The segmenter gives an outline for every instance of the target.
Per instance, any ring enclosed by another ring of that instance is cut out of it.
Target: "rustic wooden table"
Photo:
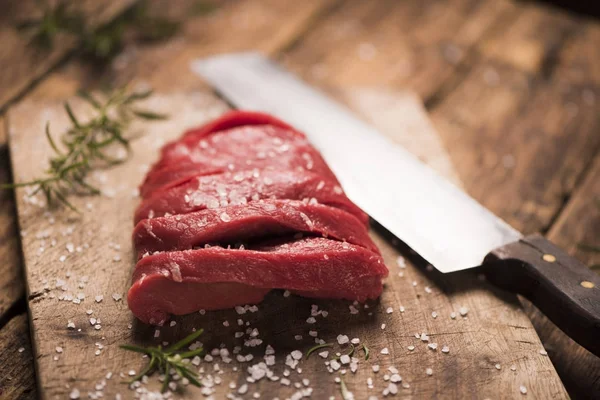
[[[218,1],[212,12],[188,13],[197,1],[178,2],[152,1],[154,7],[169,6],[168,13],[183,23],[178,35],[166,42],[149,45],[127,38],[124,51],[106,69],[95,69],[75,55],[76,42],[69,37],[61,38],[50,53],[42,56],[25,46],[12,27],[17,19],[33,11],[33,1],[10,1],[0,17],[0,163],[0,182],[9,182],[11,178],[5,128],[5,111],[24,99],[63,99],[82,87],[90,89],[106,82],[117,83],[132,79],[143,80],[158,90],[199,89],[203,84],[189,72],[188,63],[194,58],[222,52],[255,49],[271,55],[313,84],[333,93],[352,90],[384,102],[408,88],[421,98],[460,181],[467,192],[524,233],[540,232],[594,268],[599,268],[600,215],[600,22],[534,3],[490,0],[407,1],[289,0]],[[35,375],[28,330],[27,307],[13,194],[2,190],[0,198],[0,399],[36,398]],[[575,344],[524,300],[523,304],[569,393],[575,398],[600,397],[600,360]],[[85,4],[95,24],[104,22],[125,9],[132,1],[89,2]]]

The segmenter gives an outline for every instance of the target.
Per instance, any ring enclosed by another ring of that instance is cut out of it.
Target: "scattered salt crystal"
[[[318,332],[313,330],[310,330],[309,332],[309,336],[313,337],[317,337],[318,336]]]
[[[431,293],[432,291],[432,290],[429,286],[425,286],[424,290],[425,290],[426,293]]]
[[[59,259],[60,262],[64,262],[66,260],[66,256],[65,255],[61,255],[59,258]]]
[[[59,346],[58,345],[55,349],[56,353],[61,353],[63,352],[63,348]]]
[[[351,341],[352,344],[356,345],[360,343],[360,339],[358,338],[353,338]]]
[[[459,310],[460,315],[464,317],[465,316],[468,314],[469,310],[469,309],[465,307],[461,307]]]
[[[404,268],[406,267],[406,263],[405,259],[401,256],[398,256],[396,260],[396,262],[399,268]]]
[[[171,321],[169,325],[170,327],[174,327],[176,325],[176,321]]]
[[[120,301],[122,299],[122,295],[118,293],[113,293],[112,296],[113,300],[116,301]]]
[[[381,354],[387,355],[388,353],[389,355],[389,349],[386,347],[381,350]]]
[[[495,367],[497,370],[501,370],[501,366],[498,362],[496,365],[495,363]]]
[[[402,380],[401,376],[397,373],[395,373],[390,377],[390,381],[396,383],[401,382]]]
[[[523,385],[522,384],[519,388],[521,394],[525,395],[526,393],[527,395],[527,388]]]
[[[450,315],[451,320],[452,319],[455,319],[456,317],[456,313],[454,312],[453,311]]]
[[[430,376],[433,375],[433,370],[431,368],[427,368],[425,372],[426,372],[426,374]]]
[[[379,365],[378,365],[373,365],[372,368],[373,372],[377,373],[378,371],[379,373],[380,367]]]
[[[228,322],[227,320],[223,322],[223,326],[228,327],[229,325],[229,320]]]
[[[345,365],[350,363],[350,356],[345,354],[340,357],[340,362]]]
[[[399,311],[402,313],[406,312],[405,311],[405,307],[404,306],[400,306]]]
[[[386,310],[386,313],[391,314],[389,313],[393,313],[393,309],[392,307],[388,307]]]
[[[23,348],[25,347],[20,347],[18,350],[19,353],[23,353],[25,349]]]
[[[136,375],[136,371],[132,369],[133,370],[129,370],[128,373],[129,376],[134,376]]]
[[[302,340],[303,336],[301,335],[295,335],[294,337],[296,341]]]
[[[310,317],[305,321],[309,324],[313,324],[316,323],[316,319],[314,317]]]
[[[547,356],[548,354],[546,350],[544,349],[543,349],[538,352],[542,355]]]
[[[75,329],[75,325],[74,322],[73,322],[69,320],[67,326],[68,329]]]
[[[283,294],[284,297],[289,297],[291,293],[289,290],[285,290]]]
[[[158,338],[160,335],[160,330],[158,329],[156,329],[154,333],[154,338]]]
[[[511,371],[516,371],[516,367],[517,366],[513,365],[510,367]]]
[[[438,315],[437,312],[433,311],[431,315],[432,315],[432,318],[436,319]]]
[[[96,297],[95,295],[95,300],[98,304],[99,303],[103,300],[103,295],[98,295]]]
[[[77,389],[75,388],[70,392],[69,397],[71,400],[75,400],[80,398],[80,391]]]
[[[415,348],[415,346],[411,345],[409,347],[408,345],[408,350],[411,351],[413,351]]]
[[[383,331],[386,327],[386,324],[384,323],[382,325],[381,323],[381,328]]]
[[[413,281],[412,284],[413,287],[416,287],[417,286],[417,282],[415,281]]]
[[[298,360],[300,360],[302,357],[302,352],[298,350],[295,350],[290,353],[293,359]]]
[[[336,360],[332,360],[330,363],[331,368],[336,371],[341,367],[341,364]]]
[[[349,342],[349,337],[346,335],[341,335],[341,334],[337,336],[337,341],[340,345],[345,344]]]
[[[422,333],[420,336],[421,341],[426,342],[430,341],[429,340],[429,336],[425,333]]]
[[[436,350],[438,346],[437,343],[430,343],[429,345],[428,343],[428,348],[430,348],[432,350]]]
[[[449,347],[447,346],[443,346],[441,351],[444,353],[449,353]]]

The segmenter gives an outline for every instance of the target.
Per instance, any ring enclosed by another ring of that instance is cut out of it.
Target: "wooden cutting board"
[[[514,295],[496,290],[471,272],[446,277],[407,260],[404,269],[399,267],[398,256],[410,257],[409,250],[402,254],[376,230],[371,233],[383,253],[391,273],[380,301],[357,306],[358,313],[351,313],[349,302],[313,300],[272,292],[254,313],[239,315],[230,310],[174,318],[176,325],[159,329],[138,323],[129,311],[125,299],[134,262],[130,239],[133,211],[139,201],[136,188],[164,142],[178,137],[184,129],[203,123],[226,110],[226,105],[208,92],[154,95],[146,106],[170,113],[170,120],[133,126],[133,131],[144,135],[133,142],[133,157],[123,165],[93,174],[92,181],[103,189],[103,196],[70,198],[83,213],[79,215],[65,209],[49,212],[34,199],[27,197],[25,188],[16,191],[29,296],[29,305],[40,392],[46,399],[63,399],[78,393],[83,398],[102,393],[106,399],[134,397],[136,393],[122,383],[130,370],[139,371],[147,362],[138,355],[121,350],[118,345],[128,343],[146,345],[175,341],[199,327],[206,330],[201,339],[206,349],[225,347],[232,353],[235,346],[241,346],[240,354],[253,360],[246,362],[203,361],[200,367],[215,399],[225,398],[228,392],[247,399],[260,392],[262,398],[289,398],[298,391],[312,388],[312,399],[341,398],[340,387],[333,379],[341,377],[358,400],[374,395],[382,399],[389,367],[396,367],[406,387],[399,386],[398,398],[519,398],[521,385],[527,389],[527,399],[569,398],[548,357],[541,353],[542,345]],[[10,110],[7,120],[15,182],[22,182],[41,175],[51,151],[42,132],[48,120],[53,132],[62,132],[68,125],[61,103],[25,101]],[[318,337],[333,343],[339,334],[359,339],[369,347],[372,356],[366,362],[361,352],[358,372],[328,374],[323,359],[315,354],[308,359],[303,357],[295,371],[285,365],[286,356],[296,349],[305,353],[315,342],[309,331],[317,331]],[[267,343],[275,349],[276,365],[269,367],[280,378],[289,369],[289,386],[265,378],[256,383],[247,383],[247,368],[263,360]],[[254,348],[244,346],[244,337],[236,339],[233,333],[256,327],[263,344]],[[201,398],[200,389],[189,386],[175,395],[184,398]],[[313,305],[328,312],[328,317],[318,316],[314,324],[307,323]],[[428,349],[428,344],[415,336],[427,333],[430,343],[437,343],[437,350]],[[89,111],[81,102],[71,102],[78,115]],[[160,387],[154,376],[145,387],[151,390]],[[100,319],[98,330],[90,322],[90,318]],[[237,392],[246,383],[248,393]],[[244,326],[238,327],[237,319],[242,318]],[[407,110],[414,111],[415,104],[409,104]],[[80,295],[80,305],[72,302]],[[366,384],[371,377],[373,389]],[[449,353],[440,351],[448,345]]]

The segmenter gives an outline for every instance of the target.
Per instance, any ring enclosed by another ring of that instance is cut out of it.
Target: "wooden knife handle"
[[[600,358],[600,276],[541,236],[533,235],[494,250],[486,256],[483,265],[486,275],[491,282],[508,290],[519,293],[526,297],[563,331],[574,340]]]

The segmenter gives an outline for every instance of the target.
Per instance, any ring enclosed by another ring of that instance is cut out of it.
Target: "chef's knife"
[[[489,280],[506,289],[520,293],[527,297],[567,334],[596,355],[600,355],[600,277],[541,236],[525,237],[403,149],[354,116],[347,110],[258,53],[241,53],[218,56],[192,62],[192,69],[206,80],[235,107],[268,112],[301,129],[320,151],[339,179],[349,197],[375,220],[442,272],[446,273],[482,265]]]

